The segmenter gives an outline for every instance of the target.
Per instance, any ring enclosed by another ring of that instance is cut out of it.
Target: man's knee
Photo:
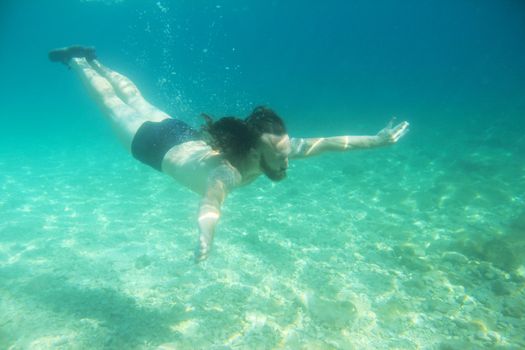
[[[111,97],[115,96],[115,92],[113,88],[109,82],[104,78],[99,76],[94,76],[93,75],[92,80],[93,85],[99,93],[100,93],[105,97]]]

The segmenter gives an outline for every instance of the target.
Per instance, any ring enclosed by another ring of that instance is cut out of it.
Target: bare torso
[[[214,150],[202,140],[186,142],[172,147],[166,154],[162,163],[162,171],[172,177],[180,183],[200,195],[204,195],[209,180],[211,176],[219,176],[230,189],[247,184],[255,179],[255,177],[243,178],[240,172],[227,161],[224,158],[220,153]]]

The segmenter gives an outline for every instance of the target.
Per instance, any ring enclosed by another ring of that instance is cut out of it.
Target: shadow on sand
[[[106,348],[134,348],[141,345],[159,345],[165,342],[174,340],[178,336],[169,326],[181,321],[184,317],[185,311],[180,307],[174,306],[163,310],[143,307],[137,304],[134,299],[115,290],[107,288],[92,288],[88,289],[73,285],[66,280],[51,274],[38,276],[24,284],[19,284],[11,290],[19,296],[24,295],[33,302],[52,312],[59,314],[64,314],[66,320],[72,318],[76,320],[89,319],[96,327],[91,334],[87,335],[88,339],[82,339],[94,345],[95,343]],[[42,325],[47,328],[50,325]]]

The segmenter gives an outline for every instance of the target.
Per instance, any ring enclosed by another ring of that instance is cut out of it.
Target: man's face
[[[267,177],[273,181],[280,181],[286,177],[286,171],[288,167],[288,156],[291,150],[290,140],[288,135],[277,135],[265,133],[261,137],[261,147],[260,168]]]

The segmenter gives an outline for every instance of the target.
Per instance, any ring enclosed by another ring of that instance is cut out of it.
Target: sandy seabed
[[[490,134],[448,137],[446,147],[435,147],[442,138],[438,135],[408,138],[393,148],[334,155],[292,162],[287,181],[275,185],[262,178],[251,186],[234,192],[226,201],[210,259],[199,265],[192,263],[197,234],[195,221],[199,198],[165,176],[134,161],[114,144],[79,145],[58,151],[50,147],[30,156],[21,150],[2,154],[0,181],[0,348],[5,349],[428,349],[525,349],[525,205],[525,162],[519,150],[525,149],[524,138],[506,143]]]

